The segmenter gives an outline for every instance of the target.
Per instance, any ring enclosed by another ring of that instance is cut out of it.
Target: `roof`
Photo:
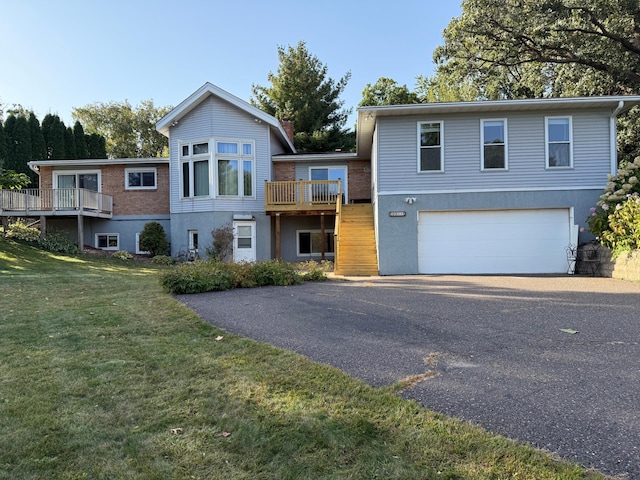
[[[598,109],[608,109],[615,115],[621,114],[636,105],[640,105],[640,96],[612,96],[555,98],[456,102],[430,103],[419,104],[374,106],[358,108],[357,123],[357,149],[359,158],[370,158],[375,126],[379,117],[416,115],[425,116],[462,113],[489,113],[547,111],[560,109],[575,110],[600,108]]]
[[[117,165],[126,164],[124,165],[157,164],[169,164],[169,157],[152,157],[150,158],[131,158],[109,159],[70,159],[48,160],[36,160],[28,162],[28,165],[32,170],[37,171],[38,167],[45,166],[83,167],[88,166]]]
[[[274,117],[245,101],[208,82],[207,82],[158,121],[156,125],[156,129],[165,136],[169,136],[170,128],[174,122],[177,122],[186,115],[208,97],[213,95],[244,111],[256,119],[269,125],[276,134],[291,151],[295,153],[295,148],[278,120]]]

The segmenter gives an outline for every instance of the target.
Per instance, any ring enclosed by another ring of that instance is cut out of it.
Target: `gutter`
[[[624,100],[619,100],[617,107],[613,112],[610,117],[610,158],[611,163],[610,167],[612,175],[616,175],[617,171],[617,137],[616,120],[618,115],[624,107]]]

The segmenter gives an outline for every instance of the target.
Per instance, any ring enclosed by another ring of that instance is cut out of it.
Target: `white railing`
[[[113,200],[111,196],[90,190],[79,188],[64,188],[60,189],[44,189],[0,190],[0,212],[17,212],[27,215],[31,213],[45,214],[51,212],[66,211],[83,212],[88,211],[106,214],[112,214]]]

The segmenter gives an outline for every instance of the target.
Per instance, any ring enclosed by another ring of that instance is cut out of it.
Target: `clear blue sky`
[[[350,70],[352,76],[342,96],[346,106],[355,108],[367,83],[373,83],[380,77],[389,77],[413,90],[416,76],[433,74],[432,52],[442,42],[441,33],[451,19],[461,13],[459,0],[405,0],[387,1],[325,0],[312,2],[305,0],[161,0],[157,1],[137,0],[3,0],[0,21],[0,100],[7,108],[16,103],[35,111],[40,121],[48,113],[58,114],[67,125],[71,125],[71,110],[93,102],[128,101],[133,105],[150,98],[157,105],[176,105],[208,81],[247,101],[250,97],[252,84],[268,86],[267,74],[278,69],[277,46],[295,46],[301,40],[306,42],[308,50],[328,67],[328,75],[336,81]],[[352,127],[356,118],[352,116],[347,126]]]

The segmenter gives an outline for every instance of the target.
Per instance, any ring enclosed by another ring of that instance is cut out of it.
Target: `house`
[[[357,275],[436,274],[504,274],[565,273],[568,269],[566,247],[592,239],[584,231],[590,207],[596,204],[609,175],[616,172],[616,117],[640,103],[640,96],[537,99],[363,107],[358,110],[357,151],[353,153],[298,154],[293,146],[293,125],[277,119],[210,83],[206,83],[159,121],[156,128],[169,139],[169,159],[35,161],[30,164],[40,175],[40,190],[13,193],[10,202],[0,195],[0,216],[31,213],[57,227],[77,228],[79,241],[101,248],[137,251],[135,237],[146,221],[158,220],[169,234],[172,256],[188,250],[203,255],[212,242],[212,231],[227,225],[234,229],[233,257],[236,262],[280,258],[291,261],[334,259],[336,273]],[[51,203],[51,213],[42,207]]]
[[[1,191],[0,206],[0,216],[27,217],[38,217],[41,231],[74,232],[79,245],[86,245],[106,250],[125,250],[141,254],[138,244],[138,237],[146,222],[157,221],[168,231],[170,223],[169,200],[169,160],[165,158],[124,159],[41,160],[29,162],[29,167],[39,174],[39,188],[16,191]]]
[[[640,102],[640,97],[601,97],[443,103],[396,106],[368,107],[359,110],[357,136],[358,156],[372,159],[372,194],[380,274],[443,274],[562,273],[568,270],[566,247],[589,240],[589,234],[579,232],[602,192],[608,174],[616,173],[616,117]]]

